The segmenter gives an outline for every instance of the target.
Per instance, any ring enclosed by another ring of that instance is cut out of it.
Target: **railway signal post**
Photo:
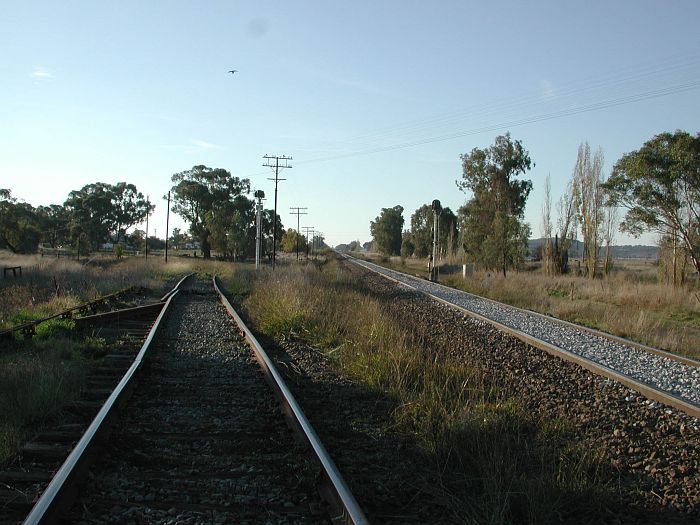
[[[260,261],[262,237],[262,214],[263,208],[262,201],[265,197],[265,193],[261,190],[256,190],[253,196],[257,199],[256,210],[256,244],[255,267],[257,271],[260,267]]]
[[[438,245],[439,215],[441,211],[441,204],[439,200],[436,199],[432,201],[433,219],[433,244],[432,263],[430,280],[437,283],[438,277],[437,265]]]

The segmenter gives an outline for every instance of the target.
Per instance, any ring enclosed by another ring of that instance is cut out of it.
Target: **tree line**
[[[113,185],[100,182],[84,185],[80,190],[72,190],[62,205],[56,204],[34,207],[13,197],[10,189],[0,189],[0,247],[6,248],[15,253],[30,253],[37,252],[40,242],[52,248],[71,247],[77,250],[79,245],[83,253],[96,249],[104,242],[126,242],[130,240],[127,234],[128,229],[144,220],[154,207],[133,184],[122,182]]]
[[[607,178],[603,175],[604,157],[600,148],[593,152],[587,142],[581,142],[567,189],[556,202],[556,219],[553,212],[550,179],[545,182],[541,229],[544,240],[540,252],[544,270],[547,274],[562,274],[570,271],[569,254],[572,243],[580,236],[583,246],[579,272],[591,278],[608,273],[612,264],[610,248],[618,231],[637,236],[648,231],[659,234],[660,262],[666,279],[675,285],[683,283],[686,267],[690,263],[700,279],[700,134],[694,135],[679,130],[674,133],[662,133],[645,142],[640,149],[626,154],[616,162]],[[442,257],[459,255],[480,268],[506,273],[522,264],[527,256],[531,226],[524,221],[525,205],[532,189],[532,182],[523,177],[535,165],[522,143],[507,134],[497,137],[491,146],[461,155],[462,177],[456,181],[458,188],[470,196],[455,214],[447,207],[439,211],[438,250]],[[433,209],[426,203],[411,215],[410,228],[404,230],[403,206],[384,208],[370,225],[374,249],[385,254],[406,257],[424,257],[432,253],[433,231]],[[621,210],[626,213],[620,221]]]
[[[41,244],[56,248],[66,248],[83,253],[96,250],[106,242],[122,247],[127,245],[139,247],[146,241],[142,230],[127,231],[132,227],[143,222],[156,207],[133,184],[122,182],[111,184],[96,182],[70,192],[63,204],[35,207],[14,197],[9,189],[0,189],[0,248],[6,248],[15,253],[35,253]],[[213,249],[226,258],[248,257],[255,253],[255,200],[249,197],[251,181],[236,177],[226,170],[199,165],[172,176],[172,209],[189,223],[189,236],[175,228],[170,239],[176,246],[189,241],[197,241],[205,258],[209,258]],[[263,255],[272,253],[273,220],[277,222],[277,231],[284,231],[281,219],[270,209],[262,212]],[[156,242],[154,238],[148,240],[150,246]]]

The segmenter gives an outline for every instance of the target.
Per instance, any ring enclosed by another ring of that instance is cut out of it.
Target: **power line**
[[[671,58],[663,62],[660,66],[654,65],[637,68],[618,68],[614,71],[602,76],[562,84],[550,95],[543,96],[542,90],[528,92],[516,97],[511,97],[488,104],[479,104],[471,108],[467,108],[423,119],[398,123],[344,139],[346,142],[363,139],[379,137],[411,130],[419,130],[437,124],[447,124],[451,122],[492,114],[498,111],[510,109],[526,109],[566,98],[589,91],[605,89],[633,82],[638,83],[642,80],[657,76],[667,77],[671,73],[688,69],[696,69],[699,61],[698,57]]]
[[[421,139],[360,151],[352,152],[298,162],[298,164],[309,164],[342,159],[408,148],[431,143],[445,141],[486,132],[493,131],[570,116],[651,99],[694,90],[700,88],[700,80],[695,80],[687,83],[637,94],[566,109],[525,118],[458,132],[440,136]]]
[[[638,64],[620,67],[599,76],[570,82],[557,87],[555,94],[543,97],[541,90],[528,92],[516,97],[506,99],[413,121],[407,121],[365,132],[354,137],[345,138],[342,142],[351,142],[358,139],[392,137],[411,131],[416,132],[469,119],[497,114],[505,110],[524,110],[547,106],[586,92],[607,89],[660,76],[666,78],[671,74],[689,70],[695,71],[700,60],[696,55],[681,54],[667,57],[657,64]],[[371,147],[301,161],[296,164],[311,164],[402,149],[469,136],[491,131],[497,131],[527,124],[551,120],[691,91],[700,88],[700,80],[696,79],[687,82],[636,94],[623,96],[554,111],[538,113],[529,117],[515,118],[462,131],[396,142],[385,146]],[[248,175],[254,177],[265,173],[260,172]]]
[[[307,249],[306,252],[307,259],[308,259],[309,253],[309,233],[310,231],[313,236],[314,231],[314,227],[310,226],[304,226],[306,227],[302,227],[302,229],[306,230]]]

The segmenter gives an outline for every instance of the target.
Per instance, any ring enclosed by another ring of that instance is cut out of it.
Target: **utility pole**
[[[314,240],[316,244],[316,251],[320,251],[322,247],[322,242],[323,232],[319,231],[315,232]]]
[[[300,230],[299,225],[300,215],[307,215],[307,213],[300,210],[306,210],[309,208],[303,207],[290,207],[291,213],[297,215],[296,244],[296,256],[297,262],[299,259],[299,242]]]
[[[279,179],[279,169],[292,168],[292,166],[288,164],[288,160],[292,160],[293,157],[268,155],[267,154],[262,157],[266,160],[263,166],[268,167],[275,168],[275,178],[268,178],[268,180],[274,180],[275,184],[275,197],[273,223],[273,249],[272,268],[275,269],[276,257],[276,245],[277,223],[276,219],[277,217],[277,204],[278,182],[285,179]],[[272,159],[274,159],[275,163],[271,164]],[[280,165],[280,161],[284,161],[284,163]]]
[[[145,258],[147,261],[148,255],[148,235],[149,223],[150,205],[149,196],[147,196],[147,209],[146,224],[145,245]]]
[[[261,190],[256,190],[253,196],[257,199],[256,210],[256,261],[255,266],[256,270],[260,270],[260,261],[262,237],[262,216],[263,208],[262,201],[265,197],[265,193]]]
[[[170,202],[171,192],[169,190],[167,197],[167,204],[166,223],[165,246],[165,261],[167,264],[168,258],[168,247],[169,225]]]
[[[303,227],[301,228],[306,230],[307,247],[306,254],[308,260],[309,252],[309,248],[310,244],[309,239],[309,233],[310,231],[313,236],[314,229],[313,231],[313,227]]]

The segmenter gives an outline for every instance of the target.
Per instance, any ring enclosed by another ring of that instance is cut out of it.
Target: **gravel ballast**
[[[614,371],[673,395],[687,402],[700,407],[700,367],[693,367],[665,357],[651,353],[550,320],[538,315],[495,302],[458,290],[453,289],[391,270],[366,261],[354,259],[354,262],[416,289],[483,316],[594,362],[605,366]]]
[[[248,347],[238,334],[233,323],[217,299],[210,281],[197,280],[177,298],[148,360],[148,370],[127,406],[117,430],[112,435],[103,460],[93,467],[84,493],[73,508],[70,520],[76,523],[227,523],[312,524],[329,523],[315,488],[317,468],[306,460],[304,447],[296,443],[282,416],[277,403]]]
[[[700,520],[700,422],[696,418],[648,399],[618,383],[594,374],[575,364],[555,357],[497,329],[491,324],[474,319],[459,311],[439,303],[421,293],[401,287],[355,264],[346,262],[341,265],[366,292],[381,298],[384,307],[400,326],[404,326],[419,339],[423,348],[449,359],[476,362],[506,394],[515,399],[541,421],[564,420],[570,426],[576,443],[590,450],[602,453],[616,481],[621,505],[603,523],[688,523]]]

